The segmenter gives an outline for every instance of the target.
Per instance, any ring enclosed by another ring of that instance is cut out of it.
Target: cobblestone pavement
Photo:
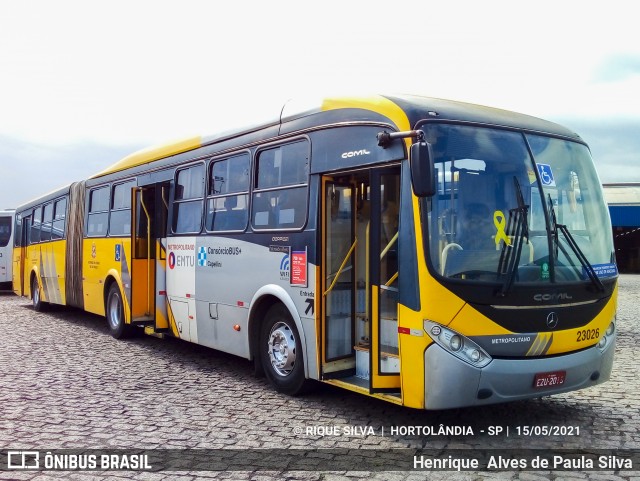
[[[640,377],[634,347],[640,345],[639,315],[640,276],[622,275],[620,281],[617,351],[612,378],[608,383],[586,390],[530,401],[486,407],[433,412],[408,409],[320,384],[312,394],[294,398],[276,393],[263,378],[253,378],[250,364],[245,360],[177,340],[141,336],[125,341],[114,340],[108,333],[105,319],[75,310],[57,308],[44,313],[33,312],[29,300],[8,294],[0,294],[0,328],[3,333],[0,346],[0,449],[186,449],[266,449],[327,448],[338,449],[415,448],[487,450],[492,448],[591,449],[640,449]],[[335,471],[222,471],[141,472],[125,471],[30,472],[0,471],[0,479],[127,479],[154,480],[231,479],[265,481],[275,479],[297,479],[335,481],[369,478],[391,481],[505,479],[515,480],[640,479],[640,471],[515,471],[441,472],[359,471],[356,461],[353,466],[337,466]],[[518,436],[518,426],[579,426],[579,436]],[[431,426],[435,429],[441,426],[469,426],[474,434],[431,435],[402,429],[392,432],[392,426]],[[509,436],[489,434],[488,426],[509,428]],[[340,433],[323,435],[317,430],[338,426]]]

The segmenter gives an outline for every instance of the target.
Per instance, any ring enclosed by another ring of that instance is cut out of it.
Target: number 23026
[[[587,329],[585,330],[581,330],[577,331],[577,342],[581,342],[598,339],[600,335],[600,329]]]

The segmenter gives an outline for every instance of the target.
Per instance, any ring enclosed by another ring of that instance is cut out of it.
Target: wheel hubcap
[[[36,283],[34,283],[33,290],[33,301],[34,305],[35,305],[39,304],[39,291],[38,284]]]
[[[109,321],[110,325],[113,329],[117,329],[121,322],[121,318],[122,314],[120,307],[119,298],[117,294],[112,294],[109,300]]]
[[[295,338],[291,329],[285,322],[279,322],[274,325],[271,331],[268,341],[268,350],[271,363],[275,372],[282,376],[286,376],[290,374],[294,367],[296,358],[296,347]]]

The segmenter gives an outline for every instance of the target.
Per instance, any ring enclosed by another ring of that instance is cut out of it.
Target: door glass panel
[[[140,259],[155,258],[155,243],[154,238],[155,228],[154,223],[155,201],[155,194],[154,189],[145,188],[136,192],[136,203],[135,232],[134,259]],[[151,225],[147,225],[150,221]]]
[[[327,202],[325,223],[326,235],[325,271],[326,313],[326,361],[352,356],[353,342],[354,293],[354,271],[353,266],[355,237],[353,232],[354,206],[353,190],[351,186],[339,186],[327,182],[325,196]]]
[[[398,324],[397,315],[398,293],[398,238],[400,178],[397,174],[381,175],[380,190],[380,237],[379,270],[380,274],[379,303],[379,333],[380,373],[399,373],[398,352]]]

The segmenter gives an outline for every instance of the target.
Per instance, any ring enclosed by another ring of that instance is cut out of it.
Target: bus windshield
[[[8,244],[11,237],[12,219],[11,217],[0,217],[0,247],[4,247]]]
[[[504,292],[517,283],[573,282],[588,280],[599,282],[599,278],[616,275],[609,219],[601,188],[588,148],[582,144],[561,139],[512,131],[463,125],[431,123],[423,127],[427,142],[431,143],[436,171],[437,193],[433,198],[423,203],[427,246],[431,266],[440,276],[468,281],[502,284]]]

